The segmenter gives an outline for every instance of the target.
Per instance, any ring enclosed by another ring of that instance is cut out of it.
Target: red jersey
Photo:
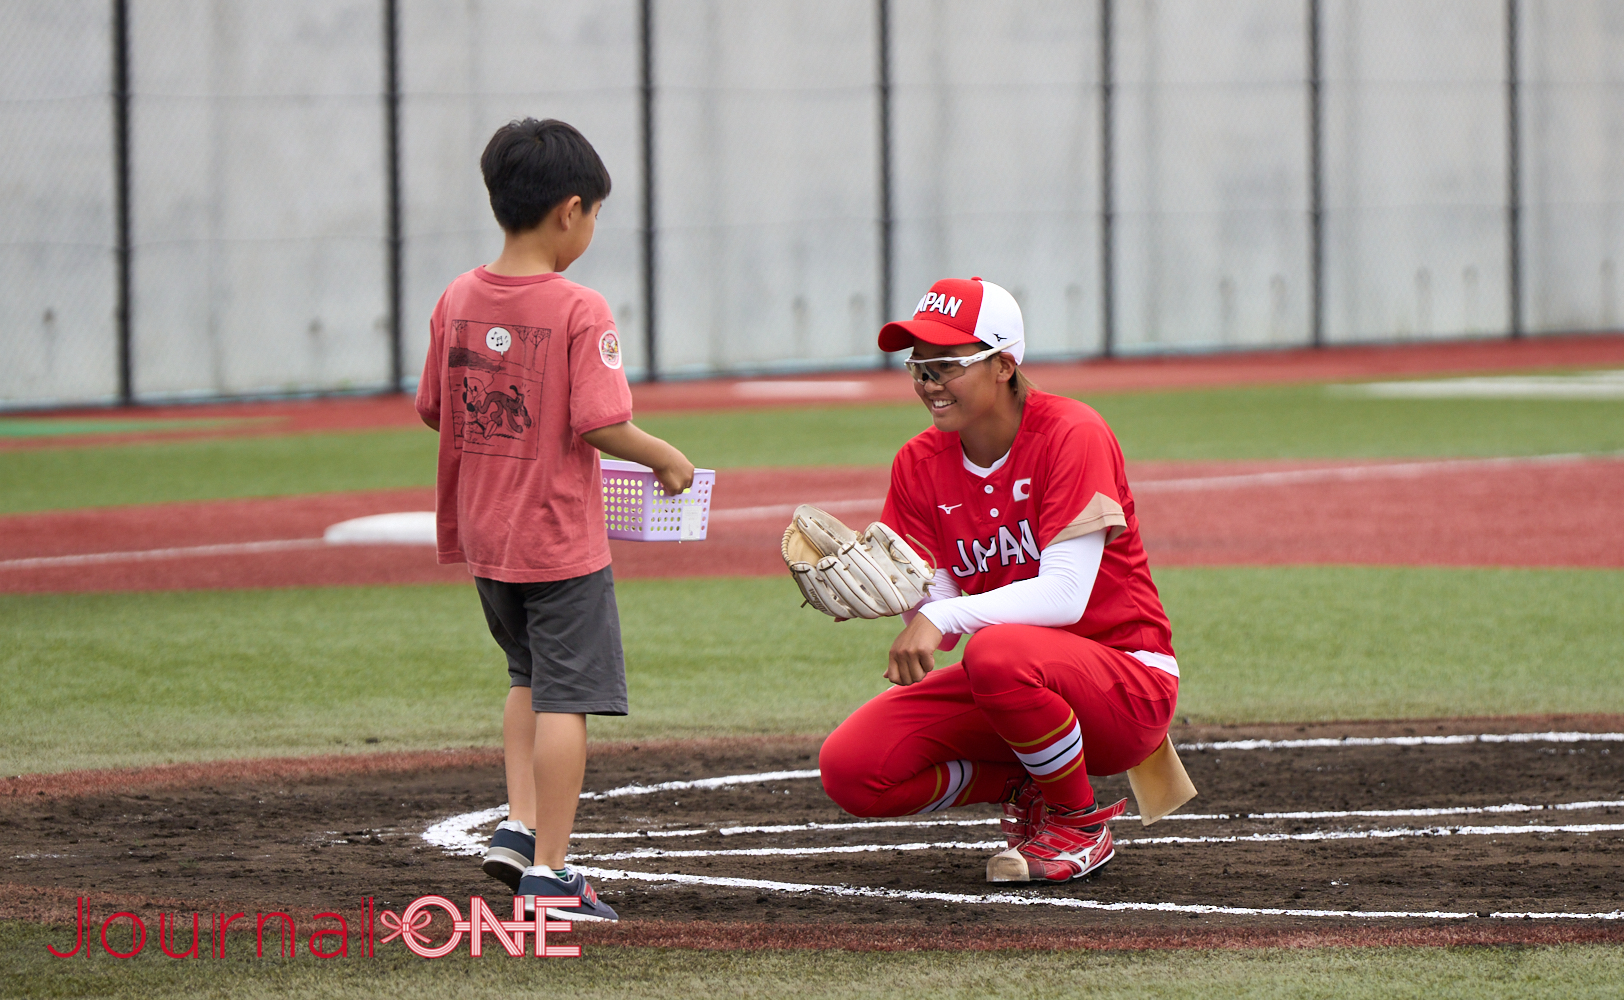
[[[909,441],[895,458],[882,521],[914,543],[935,566],[949,568],[964,594],[978,594],[1037,576],[1041,551],[1048,545],[1105,529],[1107,542],[1083,618],[1064,629],[1122,651],[1146,651],[1173,656],[1170,627],[1148,568],[1119,444],[1101,416],[1082,402],[1033,390],[1027,397],[1019,430],[1003,466],[984,479],[966,470],[960,437],[930,428]]]
[[[631,419],[631,399],[612,315],[602,296],[555,273],[516,277],[493,275],[481,267],[455,278],[442,296],[431,318],[431,341],[416,400],[417,412],[440,425],[437,485],[438,562],[466,561],[475,575],[508,582],[549,582],[593,573],[610,564],[598,454],[580,435]]]

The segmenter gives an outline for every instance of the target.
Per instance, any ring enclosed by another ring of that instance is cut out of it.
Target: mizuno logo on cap
[[[916,313],[933,311],[955,318],[962,303],[961,299],[934,292],[928,292],[920,301],[916,309]]]

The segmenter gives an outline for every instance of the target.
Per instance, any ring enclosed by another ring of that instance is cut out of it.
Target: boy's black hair
[[[509,122],[496,131],[481,156],[481,167],[495,217],[505,231],[516,234],[536,227],[551,208],[573,196],[580,196],[584,210],[607,198],[611,187],[610,175],[592,146],[576,128],[557,120],[528,118]]]

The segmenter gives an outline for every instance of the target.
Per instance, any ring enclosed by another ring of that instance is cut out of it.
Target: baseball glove
[[[837,619],[861,618],[872,619],[900,614],[919,605],[935,572],[906,542],[884,523],[874,522],[860,535],[836,518],[815,507],[803,504],[796,508],[792,521],[783,534],[782,555],[807,604]]]

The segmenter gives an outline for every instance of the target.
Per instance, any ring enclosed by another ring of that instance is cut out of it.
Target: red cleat
[[[1113,842],[1108,822],[1126,812],[1126,798],[1109,807],[1086,813],[1068,814],[1049,812],[1031,838],[994,856],[987,864],[987,881],[992,882],[1064,882],[1081,877],[1100,868],[1114,857]]]
[[[1023,775],[1008,783],[1002,805],[1001,829],[1009,847],[1014,848],[1032,838],[1037,832],[1043,820],[1046,808],[1039,785],[1028,776]]]

